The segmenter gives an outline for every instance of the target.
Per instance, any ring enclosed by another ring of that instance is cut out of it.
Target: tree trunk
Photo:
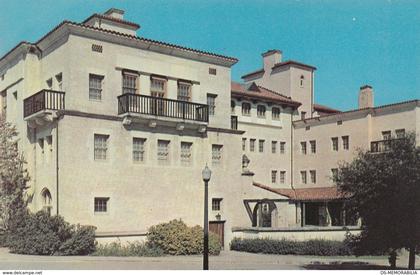
[[[408,269],[413,270],[415,269],[415,262],[416,252],[416,248],[415,246],[411,246],[409,252],[409,260]]]

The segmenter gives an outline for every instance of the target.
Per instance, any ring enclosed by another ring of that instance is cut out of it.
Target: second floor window
[[[264,152],[264,142],[266,141],[262,140],[259,140],[259,152],[262,152],[260,153]]]
[[[166,87],[166,79],[154,77],[151,77],[151,89],[150,87],[151,96],[156,97],[164,98],[165,97]]]
[[[191,84],[179,82],[178,85],[178,94],[177,99],[183,101],[191,101]]]
[[[190,142],[181,142],[181,155],[180,153],[181,160],[181,164],[185,166],[189,166],[191,164],[192,160],[192,143]]]
[[[138,93],[137,92],[137,85],[138,75],[130,73],[124,72],[123,75],[123,94],[129,93],[134,94]]]
[[[272,110],[272,120],[279,120],[280,118],[280,109],[276,107],[273,107]]]
[[[250,152],[254,152],[255,150],[255,141],[257,140],[254,139],[250,139]]]
[[[383,140],[387,140],[391,139],[391,131],[384,131],[382,132]]]
[[[307,172],[305,171],[301,171],[301,182],[302,184],[306,184],[307,182]]]
[[[231,113],[234,114],[235,112],[235,108],[236,104],[235,101],[231,100]]]
[[[335,181],[338,175],[338,169],[336,168],[335,168],[331,169],[332,180],[333,179]]]
[[[242,150],[245,151],[246,151],[246,138],[242,138]]]
[[[285,183],[286,171],[280,171],[280,183]]]
[[[405,135],[405,129],[397,129],[396,131],[395,129],[396,137],[399,138],[403,138]]]
[[[251,106],[251,104],[249,103],[244,102],[243,104],[242,102],[242,115],[246,116],[250,116]]]
[[[95,134],[94,137],[94,159],[97,160],[106,160],[107,158],[107,154],[108,140],[109,136],[107,135]]]
[[[272,170],[271,173],[271,182],[273,183],[277,183],[277,170]]]
[[[336,137],[334,137],[330,140],[332,140],[332,150],[334,151],[338,151],[338,138]]]
[[[213,165],[220,165],[222,160],[222,150],[223,146],[221,145],[212,145],[212,161]]]
[[[314,154],[316,153],[316,142],[317,141],[313,140],[311,142],[310,140],[311,153]]]
[[[272,153],[276,153],[277,149],[277,141],[272,141]]]
[[[207,103],[209,110],[209,115],[215,115],[216,101],[216,95],[211,94],[207,94]]]
[[[349,136],[344,136],[342,137],[343,149],[345,150],[349,150]]]
[[[145,156],[145,143],[146,139],[142,138],[133,138],[133,161],[136,162],[144,162]]]
[[[102,88],[103,76],[93,74],[89,74],[89,99],[94,100],[101,100],[102,98]]]
[[[266,107],[262,105],[258,105],[257,108],[257,116],[260,118],[265,118],[266,108]]]
[[[168,164],[169,162],[169,146],[170,142],[166,140],[158,140],[158,146],[157,155],[158,163],[161,164]]]
[[[307,151],[306,142],[301,142],[301,153],[303,154],[307,154]]]
[[[280,142],[280,154],[285,154],[285,147],[286,143],[284,142]]]
[[[316,171],[314,170],[312,170],[310,171],[311,183],[314,183],[315,185],[316,181]]]

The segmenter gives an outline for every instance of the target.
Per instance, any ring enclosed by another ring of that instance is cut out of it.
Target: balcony
[[[43,124],[41,120],[47,121],[51,121],[56,111],[65,109],[65,93],[60,91],[47,90],[45,89],[25,99],[24,100],[24,119],[29,121],[36,120],[38,124]]]
[[[129,93],[118,96],[118,114],[149,119],[158,118],[165,118],[166,121],[185,122],[198,122],[202,124],[207,124],[209,119],[208,105],[183,101],[169,99],[144,95],[130,94]]]

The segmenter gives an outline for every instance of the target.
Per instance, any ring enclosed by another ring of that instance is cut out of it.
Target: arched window
[[[236,107],[235,101],[231,100],[231,113],[235,113],[235,105]]]
[[[252,225],[255,227],[277,227],[278,213],[277,207],[273,201],[267,200],[262,200],[255,205],[253,212],[253,220]]]
[[[300,77],[300,87],[303,87],[304,85],[304,77],[302,74]]]
[[[260,118],[265,118],[266,108],[266,107],[262,105],[258,105],[257,108],[257,116]]]
[[[42,210],[48,212],[46,213],[51,214],[52,202],[52,198],[50,192],[47,188],[44,188],[42,192],[41,191],[42,201]]]
[[[249,103],[244,102],[243,104],[242,102],[242,115],[249,116],[250,116],[251,104]]]

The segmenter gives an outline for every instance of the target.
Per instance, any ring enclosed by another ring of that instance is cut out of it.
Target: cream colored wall
[[[285,188],[290,187],[291,169],[291,115],[292,110],[289,108],[285,108],[275,105],[269,106],[264,103],[255,103],[243,100],[239,101],[235,100],[236,104],[235,111],[232,115],[238,115],[238,129],[246,132],[241,136],[246,139],[246,149],[243,153],[250,159],[249,170],[255,173],[254,177],[254,181],[277,188]],[[251,111],[250,116],[246,116],[242,115],[242,102],[246,102],[251,104]],[[264,105],[266,108],[266,118],[258,118],[257,113],[257,105]],[[281,108],[280,120],[272,120],[272,107]],[[277,183],[272,185],[271,178],[271,170],[277,170]],[[281,184],[279,180],[280,171],[286,171],[285,183]],[[265,140],[263,153],[259,153],[259,140]],[[250,151],[250,139],[255,139],[255,152]],[[277,141],[276,153],[272,153],[271,141]],[[280,154],[280,142],[286,142],[284,154]]]
[[[122,68],[199,82],[199,84],[193,84],[192,97],[192,102],[207,104],[207,93],[217,94],[215,115],[210,117],[210,126],[225,128],[230,128],[230,119],[228,115],[230,106],[230,68],[195,61],[119,45],[79,37],[71,35],[69,41],[68,60],[70,64],[70,83],[66,92],[66,108],[86,112],[113,115],[117,115],[117,96],[122,94]],[[89,82],[89,73],[104,75],[103,96],[101,102],[89,100],[88,88]],[[150,95],[150,76],[140,75],[140,94]],[[177,80],[168,79],[167,98],[177,99]],[[103,45],[103,53],[91,52],[92,43]],[[209,75],[209,67],[217,69],[217,75]]]

